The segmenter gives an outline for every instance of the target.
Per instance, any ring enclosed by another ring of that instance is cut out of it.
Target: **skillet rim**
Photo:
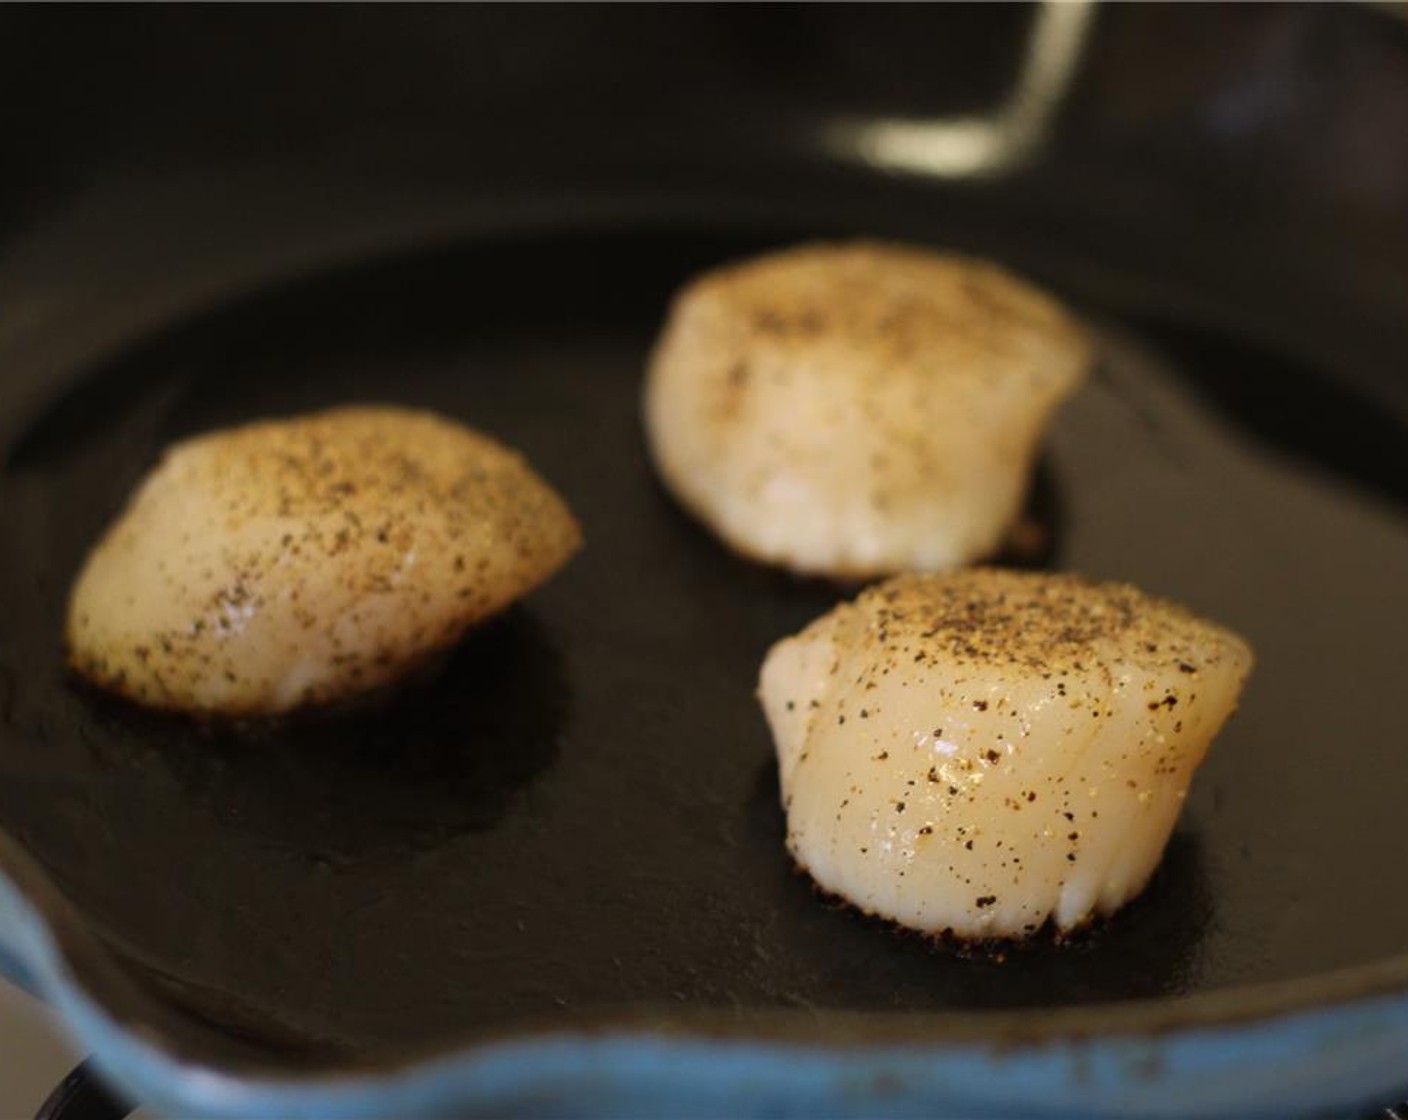
[[[289,1116],[442,1115],[447,1106],[536,1114],[568,1093],[588,1113],[607,1115],[654,1101],[678,1107],[683,1092],[720,1094],[740,1114],[764,1114],[770,1095],[804,1086],[828,1113],[870,1115],[875,1107],[957,1107],[1005,1116],[1244,1116],[1247,1106],[1270,1108],[1262,1079],[1271,1075],[1280,1116],[1355,1103],[1369,1106],[1402,1087],[1381,1051],[1400,1057],[1408,1048],[1408,955],[1310,978],[1237,986],[1192,995],[1036,1011],[941,1012],[929,1014],[827,1012],[806,1028],[804,1011],[759,1012],[738,1023],[717,1012],[633,1016],[585,1015],[565,1028],[524,1024],[496,1033],[484,1030],[378,1062],[297,1067],[214,1059],[156,1026],[173,1011],[142,993],[132,976],[21,847],[0,830],[0,941],[27,972],[18,979],[49,1004],[112,1084],[138,1101],[203,1116]],[[1310,1087],[1280,1074],[1286,1035],[1312,1069]],[[1377,1046],[1359,1046],[1367,1029],[1378,1030]],[[1239,1042],[1271,1041],[1270,1055]],[[1202,1066],[1209,1079],[1185,1096]],[[1365,1069],[1379,1079],[1371,1090]]]

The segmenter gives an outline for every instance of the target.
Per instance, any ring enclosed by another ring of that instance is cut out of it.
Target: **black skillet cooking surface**
[[[1126,578],[1181,599],[1247,633],[1261,660],[1245,704],[1199,777],[1185,818],[1147,895],[1106,928],[1071,946],[1038,945],[998,961],[964,958],[822,902],[787,862],[770,742],[752,692],[762,652],[835,602],[838,590],[768,572],[732,557],[675,508],[653,479],[636,416],[642,364],[669,292],[697,265],[759,247],[736,239],[619,233],[482,245],[305,280],[238,303],[123,353],[61,398],[5,452],[3,479],[5,706],[0,821],[38,856],[109,941],[179,1001],[251,1032],[361,1056],[507,1022],[636,1006],[899,1010],[1042,1007],[1184,993],[1354,964],[1399,950],[1408,927],[1408,893],[1384,891],[1373,846],[1396,832],[1405,795],[1394,693],[1408,545],[1399,505],[1347,471],[1387,463],[1403,433],[1327,380],[1198,332],[1111,327],[1098,377],[1059,418],[1032,513],[1054,534],[1053,565]],[[349,400],[391,400],[438,409],[508,439],[558,484],[586,527],[587,549],[541,593],[471,638],[439,671],[372,707],[271,725],[205,726],[111,702],[65,676],[59,645],[66,589],[84,552],[163,445],[197,430]],[[1288,456],[1256,407],[1272,389],[1300,415],[1355,442],[1327,441],[1316,459]],[[1234,367],[1262,390],[1217,403],[1199,388]],[[613,282],[596,281],[609,255]]]
[[[831,203],[756,206],[745,222],[728,205],[678,204],[637,220],[619,194],[613,221],[515,218],[494,235],[492,200],[459,224],[478,233],[404,241],[432,248],[246,271],[261,281],[176,318],[126,311],[114,281],[107,343],[61,376],[11,368],[30,404],[0,450],[0,826],[36,857],[107,946],[155,993],[286,1061],[375,1060],[477,1031],[639,1009],[710,1009],[745,1025],[756,1010],[966,1011],[1106,1004],[1320,975],[1408,951],[1408,892],[1385,888],[1408,800],[1399,693],[1408,596],[1403,427],[1373,394],[1403,395],[1376,367],[1289,340],[1337,337],[1333,322],[1287,319],[1284,345],[1268,342],[1272,295],[1194,315],[1200,289],[1170,211],[1167,231],[1138,226],[1168,268],[1141,270],[1096,193],[1080,228],[1048,220],[1076,194],[1029,207],[1020,192],[933,206],[911,191],[839,180]],[[738,561],[674,506],[655,481],[640,436],[638,401],[643,364],[671,293],[694,270],[800,237],[857,232],[906,236],[1027,262],[1097,326],[1104,354],[1096,377],[1056,420],[1030,510],[1051,541],[1041,564],[1136,582],[1228,623],[1250,637],[1259,662],[1244,704],[1202,769],[1164,863],[1144,896],[1108,925],[1066,946],[1043,941],[998,960],[964,957],[823,902],[787,862],[770,742],[752,691],[766,647],[830,607],[842,592]],[[147,713],[97,694],[66,675],[60,646],[66,592],[82,556],[166,443],[211,427],[350,401],[389,401],[437,409],[517,445],[564,494],[585,526],[586,549],[542,591],[475,635],[436,670],[367,706],[274,724],[208,725]],[[124,205],[157,228],[210,182],[136,171]],[[55,340],[97,329],[59,299],[37,314]],[[1228,251],[1227,276],[1256,274],[1275,290],[1284,262]],[[261,221],[252,180],[232,179],[211,196],[239,200],[252,230]],[[201,252],[172,234],[150,252],[181,265],[198,278]],[[113,221],[92,235],[91,262],[139,238]],[[143,142],[176,144],[187,124],[176,101]],[[161,26],[184,51],[205,40],[173,14]],[[44,204],[18,190],[11,213],[43,213]],[[331,46],[355,53],[349,13]],[[302,149],[284,140],[278,158],[297,163]],[[1093,266],[1096,242],[1118,266]],[[1326,272],[1324,291],[1354,288]]]

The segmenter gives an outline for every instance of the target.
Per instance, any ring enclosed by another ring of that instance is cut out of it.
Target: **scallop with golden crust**
[[[1049,415],[1086,375],[1093,351],[1085,332],[1052,298],[992,264],[898,245],[856,243],[807,245],[707,273],[689,284],[676,298],[648,371],[644,408],[648,439],[658,471],[678,499],[739,552],[801,573],[865,579],[904,570],[940,570],[993,553],[1018,515]]]
[[[391,682],[548,578],[580,546],[580,530],[564,502],[521,456],[486,436],[429,412],[371,406],[342,408],[200,435],[171,447],[90,555],[71,593],[67,629],[70,662],[78,672],[105,688],[152,707],[210,714],[244,715],[276,713],[344,698]]]
[[[975,569],[946,574],[901,576],[871,588],[771,649],[761,671],[760,696],[776,741],[791,853],[819,884],[861,908],[924,932],[973,938],[1026,937],[1049,920],[1061,931],[1115,910],[1142,890],[1162,855],[1196,768],[1234,707],[1253,662],[1249,646],[1233,632],[1126,584],[1097,584],[1067,575]]]

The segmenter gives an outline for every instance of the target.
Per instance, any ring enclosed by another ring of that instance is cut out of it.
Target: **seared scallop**
[[[1127,585],[1091,583],[1073,576],[976,569],[958,573],[902,576],[873,587],[772,648],[761,670],[760,697],[776,742],[790,853],[821,887],[860,908],[925,933],[974,938],[1025,937],[1049,923],[1063,932],[1120,907],[1143,889],[1160,859],[1199,763],[1235,706],[1253,660],[1247,643],[1229,630]]]
[[[801,573],[863,579],[904,570],[943,570],[992,554],[1018,516],[1052,411],[1085,377],[1093,354],[1086,333],[1054,299],[991,263],[894,245],[859,243],[804,246],[705,274],[678,294],[650,364],[643,407],[649,444],[660,476],[678,499],[739,553]]]
[[[70,595],[67,635],[71,666],[100,686],[147,705],[196,713],[265,714],[333,701],[390,683],[547,579],[580,545],[580,530],[562,499],[518,454],[485,435],[428,412],[389,407],[350,407],[288,419],[259,422],[186,440],[169,449],[89,556]]]

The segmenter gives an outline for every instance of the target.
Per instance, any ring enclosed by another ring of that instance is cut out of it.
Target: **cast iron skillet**
[[[41,121],[8,118],[19,177],[5,184],[0,269],[0,771],[0,929],[11,954],[132,1093],[182,1113],[494,1110],[985,1111],[997,1115],[1270,1113],[1374,1099],[1407,1079],[1408,895],[1396,880],[1404,794],[1398,656],[1408,605],[1404,475],[1407,133],[1360,120],[1363,105],[1401,123],[1408,41],[1389,20],[1362,10],[1108,12],[1064,31],[1072,74],[1043,91],[1060,109],[987,163],[943,149],[947,116],[1002,102],[1032,14],[1022,10],[698,11],[89,13],[77,41],[43,12],[5,13],[6,84],[50,66]],[[1099,373],[1056,422],[1029,509],[1050,546],[1009,560],[1131,580],[1233,625],[1255,644],[1259,664],[1241,712],[1216,744],[1154,883],[1118,919],[1067,946],[1043,941],[997,960],[935,947],[820,901],[786,861],[769,740],[752,694],[761,653],[844,593],[738,561],[670,503],[647,464],[637,421],[640,372],[671,292],[696,269],[798,239],[865,234],[961,248],[1001,259],[1063,292],[1100,334]],[[473,637],[432,673],[370,704],[275,724],[209,725],[146,713],[96,694],[64,672],[60,639],[66,590],[86,549],[166,443],[202,429],[353,400],[426,405],[490,431],[525,451],[584,521],[588,547],[550,586]],[[1211,39],[1252,50],[1232,61],[1206,48]],[[876,145],[898,116],[912,139]],[[1168,67],[1153,87],[1132,58]]]

